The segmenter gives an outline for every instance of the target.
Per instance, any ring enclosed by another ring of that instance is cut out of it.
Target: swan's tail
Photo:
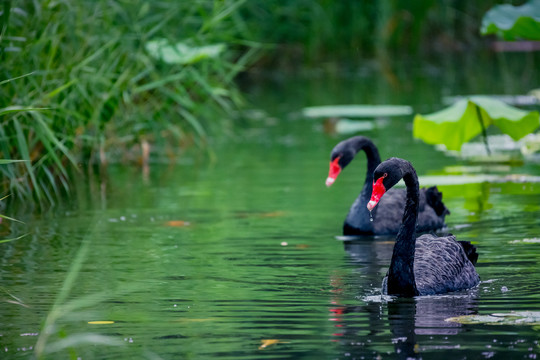
[[[426,189],[425,193],[427,202],[435,211],[438,216],[443,216],[449,214],[451,212],[447,209],[442,200],[442,193],[438,190],[436,186],[434,186]]]
[[[470,260],[473,265],[477,265],[476,264],[478,258],[478,254],[476,251],[476,247],[473,245],[468,241],[457,241],[460,243],[464,250],[468,259]]]

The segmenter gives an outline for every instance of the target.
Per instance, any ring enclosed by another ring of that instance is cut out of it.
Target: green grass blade
[[[23,112],[36,111],[40,111],[49,110],[49,108],[26,107],[19,106],[11,106],[0,109],[0,116],[15,113]]]
[[[0,82],[0,86],[16,80],[29,76],[33,75],[37,72],[36,71],[32,71],[32,72],[22,75],[12,78],[1,81]]]
[[[12,221],[24,224],[25,223],[21,221],[7,216],[0,214],[0,218],[1,218]]]
[[[16,136],[18,145],[18,149],[20,153],[22,158],[27,161],[23,162],[27,170],[28,175],[30,178],[33,185],[34,191],[38,200],[41,200],[41,193],[35,174],[34,170],[31,163],[30,152],[28,144],[20,123],[16,118],[13,121],[16,132]]]
[[[16,238],[8,239],[6,239],[0,240],[0,243],[5,243],[13,241],[19,240],[29,235],[28,233],[23,235],[22,235]]]
[[[0,165],[2,165],[14,163],[21,162],[26,162],[30,160],[20,160],[4,159],[0,159]],[[2,200],[1,198],[0,200]]]

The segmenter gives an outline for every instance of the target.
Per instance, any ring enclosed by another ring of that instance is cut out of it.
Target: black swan
[[[416,230],[415,225],[418,215],[420,194],[418,179],[415,169],[408,161],[397,158],[391,158],[381,163],[375,170],[372,195],[367,205],[367,210],[372,211],[384,195],[386,191],[392,187],[403,177],[406,187],[406,202],[401,225],[396,238],[389,270],[383,281],[383,293],[390,295],[409,297],[421,295],[431,295],[467,289],[476,286],[480,280],[474,266],[478,257],[476,249],[470,242],[456,241],[455,236],[451,235],[440,237],[430,234],[426,234],[416,238]]]
[[[372,189],[373,171],[381,162],[378,150],[374,144],[369,138],[361,136],[355,136],[337,144],[332,151],[329,174],[325,185],[331,186],[339,174],[352,160],[359,151],[363,150],[367,158],[367,171],[364,185],[358,197],[352,205],[348,213],[343,226],[343,235],[371,235],[394,234],[398,233],[403,208],[405,204],[406,194],[405,189],[394,189],[388,193],[378,206],[378,210],[374,210],[371,217],[365,206],[370,196]],[[444,220],[446,215],[450,213],[442,201],[442,195],[435,186],[421,189],[417,230],[421,232],[436,230],[445,226]]]

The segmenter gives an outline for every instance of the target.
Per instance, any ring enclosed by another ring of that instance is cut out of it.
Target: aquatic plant
[[[414,119],[413,126],[413,136],[420,139],[429,144],[444,144],[448,150],[460,150],[463,143],[467,142],[479,134],[482,134],[489,154],[489,148],[487,142],[486,130],[488,126],[494,125],[504,133],[510,135],[514,140],[518,140],[537,129],[540,125],[540,117],[537,111],[528,112],[508,105],[501,101],[483,96],[472,96],[460,100],[451,106],[434,113],[425,115],[417,114]]]
[[[59,323],[67,318],[81,312],[88,307],[99,303],[111,295],[103,292],[99,293],[92,293],[74,298],[69,299],[75,283],[81,271],[82,266],[87,257],[92,239],[95,234],[99,224],[99,220],[96,220],[92,227],[83,240],[71,263],[53,304],[46,316],[34,348],[35,357],[39,359],[43,358],[47,355],[60,353],[69,350],[72,355],[75,351],[75,348],[84,344],[118,346],[124,344],[119,340],[110,336],[106,336],[91,332],[85,332],[67,333]]]
[[[164,1],[149,2],[101,1],[80,1],[4,2],[0,19],[0,55],[1,59],[0,78],[7,79],[0,83],[0,148],[5,158],[15,158],[27,161],[2,165],[0,188],[20,199],[33,200],[41,204],[54,204],[60,196],[70,190],[74,171],[87,170],[94,173],[94,166],[124,159],[136,160],[143,157],[141,149],[150,146],[166,149],[172,154],[184,147],[193,145],[205,148],[209,135],[228,132],[237,108],[243,101],[233,81],[236,74],[252,62],[257,53],[256,45],[242,42],[242,20],[232,15],[244,1],[197,1],[186,2]],[[185,63],[171,63],[155,57],[147,45],[163,39],[172,43],[183,42],[202,48],[209,44],[226,43],[219,56],[196,57]],[[147,150],[143,161],[149,161]]]
[[[503,4],[495,6],[486,13],[482,20],[481,32],[483,35],[496,34],[505,40],[515,40],[519,39],[540,40],[540,0],[532,0],[520,6],[513,6],[509,4]]]

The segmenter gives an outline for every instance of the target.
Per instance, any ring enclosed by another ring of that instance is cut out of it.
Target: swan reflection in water
[[[446,319],[457,316],[477,314],[478,310],[477,297],[477,288],[443,295],[427,296],[419,296],[412,298],[399,298],[381,295],[381,284],[391,258],[393,245],[392,237],[367,237],[363,239],[359,238],[354,241],[344,241],[344,247],[350,262],[355,268],[355,277],[359,278],[361,290],[356,298],[358,306],[339,305],[345,303],[351,304],[351,299],[346,299],[344,292],[334,291],[329,316],[335,327],[332,340],[345,348],[341,352],[353,358],[363,357],[368,358],[393,352],[400,358],[422,358],[422,349],[442,348],[441,341],[432,340],[432,336],[455,336],[464,331],[462,324],[446,321]],[[373,289],[366,296],[366,288]]]

